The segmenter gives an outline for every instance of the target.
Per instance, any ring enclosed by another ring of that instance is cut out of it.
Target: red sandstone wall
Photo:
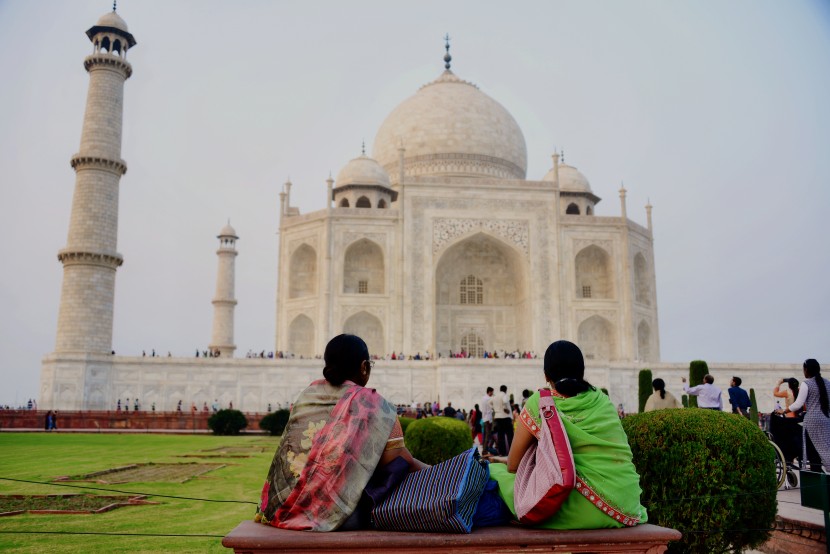
[[[196,414],[172,412],[140,412],[88,411],[62,411],[57,413],[57,429],[82,429],[95,430],[102,429],[159,430],[208,430],[207,421],[210,414],[202,412]],[[0,410],[0,429],[43,429],[45,424],[46,411],[23,410]],[[252,413],[244,413],[248,420],[248,431],[259,431],[258,421],[266,414]]]

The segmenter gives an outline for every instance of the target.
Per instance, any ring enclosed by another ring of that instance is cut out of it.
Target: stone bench
[[[516,526],[477,528],[470,534],[421,533],[377,531],[372,530],[319,533],[278,529],[250,521],[244,521],[222,539],[223,546],[233,549],[236,554],[285,553],[367,553],[421,554],[425,552],[444,553],[476,553],[593,552],[601,553],[620,552],[633,552],[647,554],[659,554],[666,550],[668,541],[681,539],[681,533],[675,530],[650,524],[620,529],[579,530],[563,531],[530,529]]]

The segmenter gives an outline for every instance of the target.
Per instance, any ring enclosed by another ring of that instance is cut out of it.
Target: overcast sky
[[[541,179],[550,166],[553,149],[564,148],[567,162],[581,169],[600,198],[597,215],[618,216],[620,182],[628,188],[628,217],[645,225],[645,202],[653,203],[661,359],[674,362],[799,362],[808,356],[830,364],[830,249],[826,217],[830,206],[830,3],[823,1],[496,1],[321,2],[122,0],[117,7],[139,44],[127,54],[135,72],[125,85],[123,156],[130,170],[121,180],[118,249],[126,260],[117,273],[113,346],[119,355],[140,355],[142,349],[187,356],[210,341],[216,273],[216,235],[229,218],[238,233],[236,333],[237,353],[274,348],[279,190],[290,175],[293,202],[304,213],[324,208],[326,179],[359,154],[363,139],[370,153],[376,130],[393,108],[443,71],[443,34],[452,35],[453,71],[504,105],[523,129],[528,147],[528,179]],[[41,358],[54,349],[62,269],[55,255],[66,243],[74,180],[69,158],[78,151],[88,78],[81,64],[92,48],[84,32],[112,7],[106,0],[40,1],[0,1],[0,202],[7,232],[0,247],[0,404],[22,402],[38,393]]]

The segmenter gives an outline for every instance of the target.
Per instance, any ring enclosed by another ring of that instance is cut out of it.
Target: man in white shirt
[[[709,409],[722,411],[723,406],[722,401],[722,394],[721,390],[714,386],[714,377],[708,374],[703,377],[704,383],[693,387],[689,387],[684,376],[682,379],[683,385],[683,389],[687,394],[698,397],[697,403],[699,408]]]
[[[487,453],[493,441],[493,411],[492,398],[494,391],[493,387],[487,387],[486,392],[481,401],[480,408],[482,412],[482,421],[483,427],[482,431],[483,435],[483,441],[482,445],[483,453]]]
[[[506,385],[501,385],[499,394],[493,397],[492,402],[494,417],[494,427],[497,437],[497,448],[499,455],[504,456],[508,455],[513,438],[512,411]]]

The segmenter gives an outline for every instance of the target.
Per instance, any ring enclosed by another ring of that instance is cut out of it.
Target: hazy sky
[[[114,347],[118,354],[140,355],[142,349],[187,356],[210,341],[218,232],[229,218],[238,233],[236,335],[237,353],[274,348],[279,190],[290,175],[293,202],[304,213],[324,208],[326,179],[359,153],[363,139],[370,153],[376,130],[393,108],[443,71],[443,34],[451,33],[454,72],[506,106],[523,129],[528,147],[528,179],[542,179],[555,148],[564,148],[567,162],[584,172],[601,201],[596,214],[618,216],[620,181],[628,188],[628,216],[644,225],[647,199],[653,206],[661,359],[680,363],[700,357],[711,362],[798,362],[809,356],[830,364],[830,250],[826,217],[830,203],[830,3],[823,1],[495,1],[325,2],[122,0],[117,8],[139,43],[127,56],[135,71],[125,86],[123,157],[130,168],[121,181],[118,248],[125,260],[116,279]],[[0,1],[0,204],[8,231],[0,246],[0,404],[19,402],[38,394],[41,357],[54,349],[62,269],[55,255],[65,245],[75,176],[68,160],[78,150],[88,79],[81,63],[93,49],[84,32],[112,7],[107,0],[35,1]]]

